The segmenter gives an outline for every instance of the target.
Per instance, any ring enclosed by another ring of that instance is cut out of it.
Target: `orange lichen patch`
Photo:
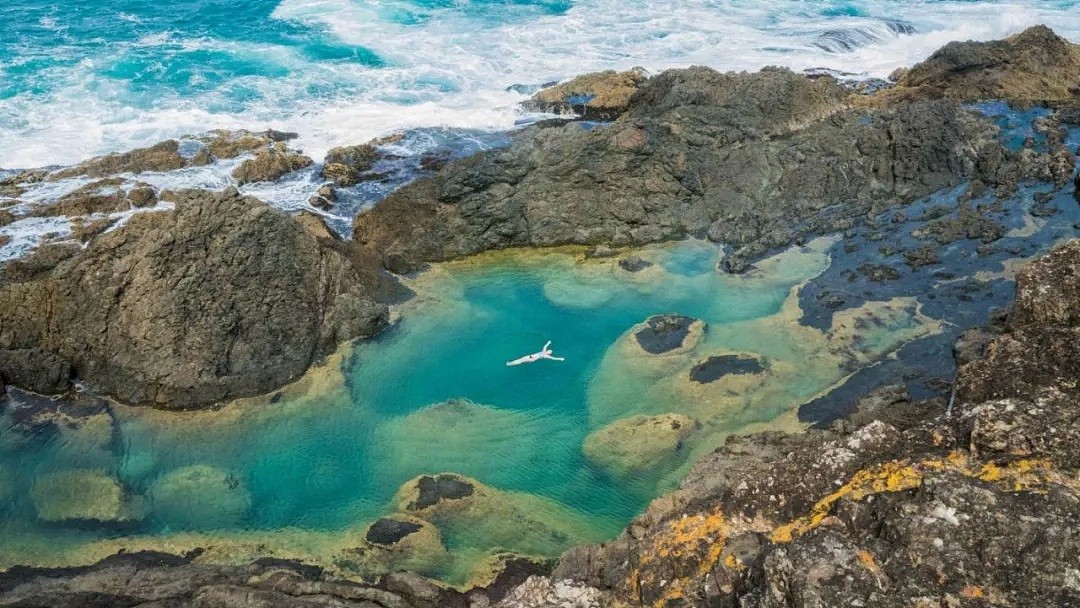
[[[665,524],[662,529],[648,540],[649,546],[642,551],[638,568],[633,571],[630,578],[635,596],[640,597],[641,588],[663,590],[662,596],[652,603],[659,608],[671,601],[686,597],[687,587],[707,574],[719,562],[730,533],[729,526],[720,510],[711,512],[686,516]],[[663,563],[668,570],[674,570],[677,575],[672,581],[653,580],[658,578],[651,566]]]
[[[872,553],[866,550],[859,550],[857,554],[861,564],[869,570],[874,573],[880,572],[880,565],[879,567]]]
[[[985,593],[981,587],[974,585],[968,584],[961,590],[961,595],[966,598],[981,598],[985,597]]]
[[[954,452],[943,458],[936,458],[913,462],[905,459],[887,462],[856,472],[849,482],[816,503],[809,514],[772,529],[771,538],[772,542],[785,543],[818,527],[829,514],[837,502],[845,498],[857,501],[873,494],[904,491],[920,486],[927,472],[952,471],[988,482],[997,484],[1013,491],[1036,491],[1056,477],[1048,460],[1030,459],[1019,460],[1000,465],[992,463],[972,463],[967,454]]]

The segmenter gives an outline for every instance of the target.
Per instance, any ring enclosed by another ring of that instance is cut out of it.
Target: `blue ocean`
[[[1041,22],[1072,39],[1080,32],[1080,2],[1069,0],[1031,0],[1020,2],[823,0],[303,0],[5,0],[0,13],[0,169],[68,164],[90,156],[213,128],[273,128],[299,132],[303,149],[317,159],[330,146],[356,143],[396,129],[438,126],[502,129],[520,119],[516,105],[533,86],[590,71],[638,66],[653,70],[699,63],[721,69],[757,69],[764,65],[785,65],[796,69],[827,68],[877,78],[917,60],[949,40],[997,38]]]

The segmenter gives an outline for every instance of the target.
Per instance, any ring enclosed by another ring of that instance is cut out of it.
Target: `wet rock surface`
[[[764,372],[767,364],[757,357],[741,355],[715,355],[708,358],[694,366],[689,373],[692,381],[700,383],[709,383],[714,382],[728,375],[737,374],[751,374]]]
[[[233,171],[232,175],[240,185],[256,182],[273,181],[295,171],[311,166],[315,161],[300,153],[287,149],[283,143],[260,150],[254,158],[245,161]]]
[[[1080,351],[1051,348],[1052,359],[1031,355],[1055,332],[1076,332],[1078,325],[1080,246],[1075,240],[1025,268],[1017,279],[1016,304],[1003,334],[987,348],[985,357],[968,362],[958,370],[956,399],[912,404],[902,386],[890,387],[865,398],[847,420],[799,436],[773,432],[729,439],[724,447],[698,461],[675,493],[657,499],[615,542],[572,549],[563,556],[550,580],[601,593],[600,605],[649,606],[806,606],[1071,605],[1080,601],[1080,586],[1073,580],[1080,549],[1080,488],[1076,483],[1080,437],[1072,368],[1080,359]],[[1024,347],[1002,351],[999,341],[1017,341]],[[542,607],[549,585],[532,605]]]
[[[701,321],[682,315],[657,315],[649,318],[645,323],[645,327],[634,333],[635,339],[642,349],[651,354],[662,354],[682,348],[687,340],[695,323],[701,325]]]
[[[441,501],[465,498],[473,494],[474,488],[469,482],[455,475],[444,474],[435,476],[423,476],[417,482],[418,494],[416,500],[409,504],[408,509],[424,509],[437,504]]]
[[[383,545],[392,545],[400,541],[404,538],[420,530],[422,525],[409,521],[404,521],[392,518],[381,518],[371,525],[365,535],[367,541],[373,543]]]
[[[633,96],[649,76],[644,69],[637,68],[626,72],[607,71],[579,76],[569,81],[543,89],[521,105],[528,111],[565,115],[575,115],[586,120],[598,121],[613,120],[628,109]]]

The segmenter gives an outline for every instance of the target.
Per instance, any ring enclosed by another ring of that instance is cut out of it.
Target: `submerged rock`
[[[486,551],[493,547],[520,554],[548,556],[557,554],[571,545],[572,539],[580,535],[595,537],[596,533],[579,514],[551,500],[525,493],[500,490],[451,472],[433,476],[423,475],[405,483],[399,490],[394,500],[397,511],[435,525],[450,544],[460,549],[464,546]]]
[[[15,376],[26,386],[52,377],[56,359],[64,360],[81,379],[125,402],[175,408],[196,407],[231,398],[262,393],[298,378],[314,362],[342,341],[378,332],[387,323],[387,307],[373,302],[392,289],[391,284],[335,238],[316,238],[293,218],[232,190],[221,193],[186,191],[174,193],[175,210],[135,215],[122,227],[94,238],[86,249],[63,249],[63,255],[34,268],[27,266],[46,252],[4,267],[10,282],[0,286],[0,351],[42,350],[41,363],[19,367],[0,358],[0,375]]]
[[[129,499],[118,480],[102,471],[94,470],[73,470],[55,473],[39,478],[31,489],[31,496],[39,519],[49,522],[78,521],[119,522],[132,519],[135,514],[130,508]]]
[[[704,330],[704,322],[684,315],[655,315],[646,320],[645,326],[635,332],[635,339],[642,349],[651,354],[663,354],[674,351],[689,348],[693,345]]]
[[[384,517],[377,520],[369,527],[364,537],[370,543],[388,546],[394,545],[406,537],[422,529],[422,525],[411,521],[405,521],[398,519]]]
[[[236,526],[248,515],[252,504],[251,497],[243,480],[227,471],[204,465],[193,465],[168,472],[154,483],[150,491],[152,511],[155,517],[173,527],[205,529]]]
[[[642,67],[623,72],[617,72],[611,70],[579,76],[568,81],[539,91],[528,101],[522,104],[527,111],[566,115],[577,115],[586,120],[613,120],[628,109],[632,97],[648,78],[648,74]]]
[[[591,463],[614,475],[624,477],[658,472],[671,465],[684,442],[698,426],[696,421],[688,416],[677,414],[663,414],[655,416],[638,415],[618,420],[590,434],[585,440],[582,447],[583,453]]]
[[[622,270],[633,273],[639,272],[653,266],[653,263],[634,255],[619,259],[618,265]]]

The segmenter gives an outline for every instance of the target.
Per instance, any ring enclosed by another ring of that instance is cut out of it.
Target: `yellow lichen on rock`
[[[858,501],[874,494],[910,490],[921,485],[926,474],[930,472],[953,472],[1000,485],[1011,491],[1033,491],[1050,482],[1060,482],[1049,461],[1034,459],[1019,460],[999,465],[992,463],[972,463],[967,455],[955,452],[943,458],[935,458],[918,461],[899,460],[883,463],[856,472],[848,482],[816,503],[809,514],[774,528],[770,534],[771,541],[779,543],[786,543],[818,527],[831,513],[834,506],[842,499]]]

